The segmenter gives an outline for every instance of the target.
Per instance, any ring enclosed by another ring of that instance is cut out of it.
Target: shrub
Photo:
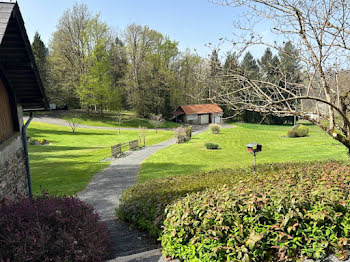
[[[216,134],[220,133],[221,128],[220,125],[216,124],[211,124],[210,123],[209,128],[213,134]]]
[[[190,140],[191,137],[189,136],[189,132],[187,128],[183,127],[179,127],[175,129],[174,135],[177,141],[176,141],[178,144],[183,143]],[[191,129],[192,131],[192,128]]]
[[[350,192],[349,166],[338,166],[330,164],[322,167],[326,170],[322,171],[316,167],[311,168],[311,172],[306,167],[301,174],[300,169],[295,172],[290,170],[281,176],[276,172],[270,177],[263,177],[259,176],[256,182],[250,179],[248,184],[244,179],[229,187],[224,187],[191,194],[167,207],[167,211],[162,238],[163,253],[167,256],[188,261],[293,261],[299,258],[324,258],[327,254],[335,253],[342,258],[348,255],[347,246],[350,224],[350,201],[348,197]]]
[[[348,197],[350,190],[350,165],[340,162],[316,162],[312,163],[265,164],[258,167],[259,172],[254,176],[250,169],[219,170],[187,176],[179,176],[156,180],[136,185],[123,193],[120,207],[116,210],[120,218],[148,231],[153,235],[161,237],[164,251],[167,256],[180,258],[186,261],[249,261],[260,261],[269,260],[278,261],[290,259],[295,261],[294,257],[323,257],[329,253],[346,254],[347,233],[350,227],[350,201]],[[163,235],[160,228],[164,225]]]
[[[37,139],[31,138],[29,137],[27,141],[29,145],[35,145],[37,141],[35,140]]]
[[[219,145],[215,143],[205,143],[205,146],[206,148],[211,150],[218,149]]]
[[[296,131],[298,137],[304,137],[308,135],[309,133],[309,128],[307,126],[303,125],[299,125]]]
[[[309,131],[308,127],[307,127],[303,125],[296,125],[294,126],[293,126],[291,130],[288,131],[288,136],[292,138],[297,137],[304,137],[308,135]]]
[[[297,137],[296,132],[292,127],[292,129],[288,131],[288,137],[293,138]]]
[[[48,144],[48,141],[46,139],[42,138],[37,138],[39,139],[33,138],[28,138],[28,144],[31,145],[43,145]]]
[[[188,140],[192,137],[192,126],[188,126],[186,129],[186,133]]]
[[[56,197],[45,195],[31,200],[27,198],[7,202],[0,205],[0,261],[103,261],[108,258],[110,247],[110,243],[107,228],[100,220],[99,215],[94,211],[92,207],[76,198],[70,197]]]

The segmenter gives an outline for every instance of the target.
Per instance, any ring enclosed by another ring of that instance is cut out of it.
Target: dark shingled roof
[[[37,68],[32,50],[25,28],[22,16],[17,3],[0,2],[0,71],[10,85],[14,92],[16,99],[16,103],[21,105],[25,111],[47,109],[48,105],[43,85]]]

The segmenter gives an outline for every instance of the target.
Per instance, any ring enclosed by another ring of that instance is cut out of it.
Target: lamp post
[[[254,158],[254,173],[255,175],[256,167],[256,157],[257,153],[262,151],[262,145],[252,142],[254,143],[247,144],[246,146],[248,150],[249,153],[253,154]]]

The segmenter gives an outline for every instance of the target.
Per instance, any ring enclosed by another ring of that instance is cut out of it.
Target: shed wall
[[[9,95],[2,81],[0,79],[0,144],[9,138],[14,132],[14,124],[12,119],[12,115],[9,97]]]

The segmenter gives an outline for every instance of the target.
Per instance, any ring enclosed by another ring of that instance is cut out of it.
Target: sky
[[[232,39],[234,29],[233,22],[241,16],[242,10],[230,7],[214,4],[207,0],[82,0],[89,8],[92,12],[101,14],[101,19],[118,32],[122,32],[128,24],[134,23],[148,26],[179,42],[179,49],[182,51],[187,48],[196,50],[198,54],[205,56],[210,53],[210,49],[204,45],[210,43],[217,44],[222,37]],[[19,5],[24,19],[29,38],[32,40],[35,32],[38,31],[45,43],[48,44],[60,18],[65,10],[71,8],[76,1],[70,0],[18,0]],[[252,55],[261,55],[263,51],[254,49]],[[231,45],[227,45],[222,48],[225,51],[232,49]],[[265,28],[259,28],[260,32],[266,30]]]

